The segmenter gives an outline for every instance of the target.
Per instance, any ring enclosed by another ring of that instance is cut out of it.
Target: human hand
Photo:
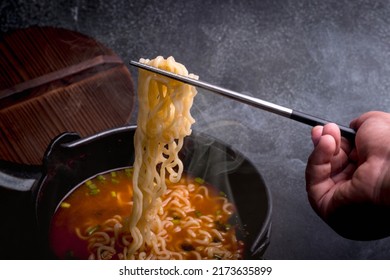
[[[390,234],[390,225],[387,221],[390,214],[390,114],[379,112],[369,112],[352,121],[350,126],[356,130],[355,143],[349,143],[345,138],[341,138],[339,128],[334,124],[328,124],[323,127],[319,126],[312,128],[312,139],[315,147],[308,160],[306,171],[306,187],[310,203],[317,214],[321,217],[340,234],[346,237],[356,239],[371,239],[383,237]]]

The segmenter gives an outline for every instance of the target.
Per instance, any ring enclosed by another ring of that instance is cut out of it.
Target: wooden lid
[[[124,63],[113,51],[91,38],[79,33],[60,28],[46,27],[33,27],[6,33],[0,39],[0,160],[32,165],[40,165],[46,148],[53,138],[64,132],[76,132],[83,137],[108,129],[128,124],[133,110],[135,101],[133,80],[130,73]]]

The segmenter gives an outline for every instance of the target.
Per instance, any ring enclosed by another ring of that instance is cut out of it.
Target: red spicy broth
[[[76,188],[60,203],[52,220],[50,231],[50,244],[55,255],[61,259],[121,259],[126,257],[124,251],[126,240],[131,242],[131,238],[127,232],[127,220],[131,213],[132,207],[132,168],[124,168],[98,175],[86,181]],[[175,184],[167,182],[167,191],[163,196],[163,211],[157,215],[164,222],[163,231],[158,230],[156,234],[165,231],[163,238],[166,251],[174,252],[168,258],[199,259],[241,259],[243,252],[243,242],[236,239],[236,228],[229,221],[235,210],[231,203],[227,203],[225,194],[218,193],[201,179],[183,175],[181,181]],[[157,259],[167,254],[156,255],[152,253],[150,248],[144,248],[144,252],[136,252],[135,258],[143,259],[145,255]],[[111,247],[107,249],[97,248],[96,244],[109,237],[111,241],[106,240]],[[182,199],[181,194],[188,194],[188,200]],[[180,207],[180,203],[191,204]],[[202,221],[196,225],[196,221]]]

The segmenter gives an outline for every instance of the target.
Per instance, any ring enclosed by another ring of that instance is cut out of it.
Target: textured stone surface
[[[126,61],[143,57],[153,58],[157,55],[167,56],[172,55],[192,72],[199,74],[202,79],[282,105],[347,125],[351,119],[370,109],[388,111],[390,107],[390,2],[362,0],[352,1],[297,1],[293,0],[279,1],[158,1],[88,1],[82,0],[60,1],[25,1],[3,0],[0,4],[0,26],[2,32],[32,25],[47,25],[72,29],[93,37],[110,47]],[[271,243],[265,257],[269,259],[371,259],[390,258],[390,239],[360,242],[344,239],[335,233],[314,214],[306,199],[304,173],[307,158],[312,148],[310,137],[310,127],[200,90],[193,109],[193,115],[197,120],[194,129],[208,133],[226,142],[246,155],[259,169],[272,192],[274,206],[273,211],[273,229]],[[130,70],[136,76],[135,68]]]

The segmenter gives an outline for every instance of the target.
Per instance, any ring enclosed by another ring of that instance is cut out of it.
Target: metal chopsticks
[[[177,80],[191,85],[211,91],[246,104],[280,115],[305,124],[313,126],[320,125],[324,125],[331,122],[326,120],[301,112],[285,107],[266,101],[224,88],[199,80],[194,79],[167,71],[142,63],[135,61],[130,61],[131,65]],[[338,125],[342,136],[353,142],[356,134],[354,130],[346,126]]]

